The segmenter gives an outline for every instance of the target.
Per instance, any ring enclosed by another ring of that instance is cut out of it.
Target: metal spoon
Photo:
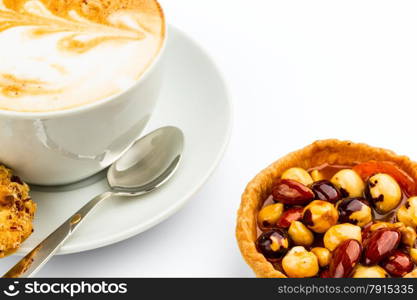
[[[110,167],[107,173],[107,179],[110,190],[94,198],[73,215],[7,272],[3,277],[9,278],[26,277],[30,277],[40,270],[45,263],[51,258],[64,243],[76,230],[94,208],[100,203],[106,199],[113,196],[125,196],[129,197],[142,195],[150,192],[164,184],[174,173],[179,163],[183,151],[184,139],[182,132],[177,127],[163,127],[151,133],[140,139],[117,161]]]

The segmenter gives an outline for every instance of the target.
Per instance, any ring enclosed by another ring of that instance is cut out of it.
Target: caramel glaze
[[[49,89],[45,87],[45,83],[38,80],[34,80],[18,78],[11,74],[0,74],[0,88],[2,93],[7,96],[11,98],[17,97],[25,95],[38,95],[45,94],[58,93],[60,90]]]
[[[335,165],[325,164],[311,168],[307,170],[310,174],[311,171],[318,170],[323,174],[323,176],[326,180],[330,180],[337,172],[343,169],[351,169],[360,162],[356,162],[349,165]],[[372,207],[373,217],[373,221],[381,221],[393,223],[397,222],[396,213],[399,208],[406,202],[409,197],[414,195],[407,195],[406,191],[402,190],[402,199],[399,205],[395,209],[384,215],[378,214]],[[324,243],[323,240],[324,234],[320,234],[313,232],[314,236],[314,242],[310,247],[306,247],[308,251],[315,247],[324,247]],[[277,260],[269,260],[275,269],[285,274],[281,264],[282,258]],[[275,203],[271,194],[264,202],[261,207],[262,208],[271,204]],[[263,232],[274,228],[264,228],[264,230],[258,226],[257,229],[257,237]],[[285,211],[291,206],[285,205],[284,210]]]

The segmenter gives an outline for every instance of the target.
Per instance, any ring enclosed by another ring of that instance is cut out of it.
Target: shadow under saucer
[[[30,185],[31,190],[35,191],[52,193],[63,192],[71,191],[80,189],[94,184],[106,178],[108,168],[106,168],[98,173],[89,177],[85,179],[74,183],[63,185],[52,186]]]

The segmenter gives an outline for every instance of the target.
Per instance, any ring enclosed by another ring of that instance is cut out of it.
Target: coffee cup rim
[[[80,105],[65,109],[59,110],[33,112],[27,111],[17,111],[0,109],[0,116],[13,117],[24,119],[50,119],[59,117],[68,116],[74,115],[83,112],[87,112],[93,110],[110,102],[129,92],[142,82],[146,80],[155,68],[161,59],[161,57],[165,51],[167,43],[168,35],[168,26],[166,20],[166,16],[164,11],[162,7],[160,6],[162,16],[163,26],[163,33],[164,33],[160,48],[155,56],[140,77],[130,87],[110,96],[103,98],[103,99]]]

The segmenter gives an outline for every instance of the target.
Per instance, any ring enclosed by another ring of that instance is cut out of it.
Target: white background
[[[241,257],[234,236],[236,212],[244,186],[256,173],[282,155],[306,145],[317,139],[333,137],[358,141],[389,148],[417,159],[417,150],[415,146],[417,79],[417,4],[413,1],[342,1],[212,0],[161,0],[169,21],[197,40],[214,58],[228,81],[235,104],[234,132],[229,148],[222,163],[208,182],[183,210],[157,227],[131,239],[105,248],[78,254],[56,257],[37,275],[47,277],[87,277],[91,276],[166,277],[175,276],[196,277],[254,276]],[[16,258],[9,258],[0,262],[0,267],[6,270]]]

